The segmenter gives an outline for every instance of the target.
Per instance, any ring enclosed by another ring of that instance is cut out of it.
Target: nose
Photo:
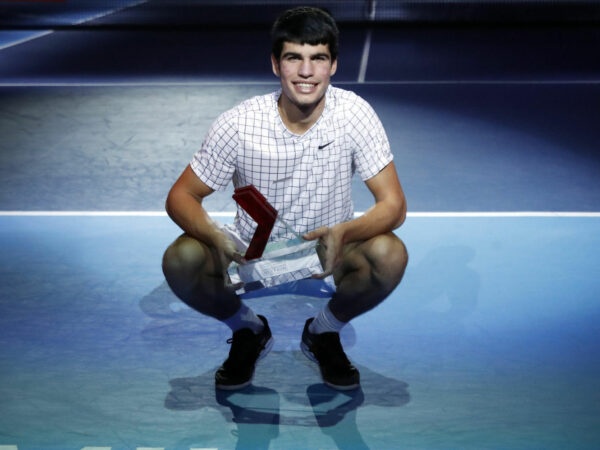
[[[299,69],[299,75],[306,78],[312,76],[313,72],[312,62],[310,59],[306,58],[307,59],[303,59]]]

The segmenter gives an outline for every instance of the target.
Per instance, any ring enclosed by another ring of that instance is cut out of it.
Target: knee
[[[188,237],[184,235],[175,240],[166,250],[163,256],[162,263],[162,269],[165,276],[168,279],[192,272],[198,272],[204,265],[206,261],[206,251],[203,245],[195,239]]]
[[[395,235],[391,233],[379,236],[372,242],[367,257],[370,261],[372,267],[381,281],[385,280],[384,284],[390,283],[394,285],[398,284],[402,278],[408,262],[408,253],[405,244]]]

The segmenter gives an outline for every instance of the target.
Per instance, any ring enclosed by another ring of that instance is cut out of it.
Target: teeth
[[[297,85],[302,88],[311,88],[315,85],[308,83],[298,83]]]

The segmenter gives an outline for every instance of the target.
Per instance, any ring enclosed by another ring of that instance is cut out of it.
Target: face
[[[303,111],[313,109],[323,105],[325,93],[330,82],[330,77],[336,73],[337,61],[332,61],[328,46],[324,44],[313,45],[285,42],[278,62],[272,55],[272,62],[273,72],[280,78],[282,89],[282,107],[292,105]]]

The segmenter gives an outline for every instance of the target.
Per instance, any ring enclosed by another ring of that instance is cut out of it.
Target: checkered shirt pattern
[[[299,233],[304,233],[322,226],[330,226],[353,219],[353,204],[351,196],[351,181],[355,172],[365,181],[378,173],[393,160],[387,136],[379,119],[370,104],[352,92],[331,86],[327,90],[324,111],[318,121],[303,135],[295,135],[286,128],[279,114],[277,104],[281,91],[251,98],[220,115],[212,125],[199,151],[193,157],[190,165],[198,177],[213,190],[223,190],[232,182],[236,188],[253,184],[277,210],[280,217]],[[254,233],[257,224],[239,206],[234,223],[242,238],[249,241]],[[278,220],[269,240],[288,239],[293,235]]]

